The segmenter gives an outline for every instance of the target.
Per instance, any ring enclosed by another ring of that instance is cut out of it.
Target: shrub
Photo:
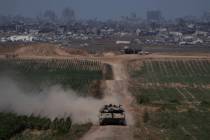
[[[69,132],[71,128],[72,122],[71,118],[69,117],[65,119],[59,119],[57,118],[53,121],[50,120],[50,119],[38,116],[38,117],[31,115],[29,117],[25,116],[17,116],[16,114],[8,113],[0,113],[0,140],[4,140],[8,139],[12,136],[17,134],[25,130],[26,129],[49,130],[48,129],[56,130],[55,131],[60,134],[64,134]]]

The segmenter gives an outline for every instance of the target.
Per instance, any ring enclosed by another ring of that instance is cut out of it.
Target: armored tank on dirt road
[[[106,105],[100,109],[99,122],[100,125],[126,125],[126,119],[125,112],[121,105],[115,105],[109,104],[111,105]]]

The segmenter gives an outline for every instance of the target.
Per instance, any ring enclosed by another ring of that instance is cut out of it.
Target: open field
[[[176,83],[192,85],[194,84],[199,85],[206,85],[210,84],[210,62],[209,60],[201,59],[189,59],[185,60],[177,59],[158,60],[158,59],[153,60],[151,59],[152,60],[147,60],[143,61],[142,67],[137,70],[130,75],[135,79],[137,79],[141,81],[141,83],[163,84],[172,83]]]
[[[103,64],[99,61],[95,60],[90,61],[88,60],[70,59],[64,60],[58,60],[54,59],[50,60],[40,60],[36,59],[36,60],[29,59],[25,60],[23,59],[5,60],[1,59],[0,62],[0,74],[18,80],[30,83],[28,87],[29,89],[32,84],[33,85],[32,89],[39,89],[44,86],[61,85],[65,88],[70,88],[79,92],[88,94],[88,91],[93,84],[100,83],[100,80],[107,79],[112,79],[111,68],[109,65]],[[23,87],[26,89],[27,87]]]
[[[209,78],[210,66],[209,68],[210,61],[207,59],[182,59],[173,57],[168,59],[150,59],[140,60],[133,62],[135,64],[130,64],[129,71],[131,76],[130,85],[130,90],[136,99],[136,103],[138,104],[136,117],[137,119],[136,126],[139,130],[135,134],[138,140],[141,136],[139,135],[145,135],[146,138],[153,139],[168,139],[172,140],[183,139],[190,139],[194,140],[199,139],[205,140],[209,139],[209,135],[208,131],[210,130],[209,124],[210,110],[210,99]],[[138,134],[140,130],[146,131],[146,134],[142,132]]]
[[[74,90],[78,97],[82,96],[85,97],[102,98],[103,94],[101,88],[101,81],[107,79],[112,79],[112,74],[111,65],[103,64],[99,61],[95,60],[81,60],[76,58],[74,59],[57,60],[55,59],[50,60],[34,59],[4,59],[0,60],[0,74],[2,78],[1,81],[9,78],[16,82],[21,89],[22,92],[30,94],[36,93],[39,94],[43,90],[44,90],[48,87],[56,85],[61,85],[65,89],[69,89]],[[0,115],[0,139],[5,140],[11,138],[15,140],[23,140],[28,138],[37,140],[40,139],[77,139],[82,136],[85,132],[89,130],[92,124],[89,123],[81,125],[73,124],[70,117],[64,116],[64,119],[60,118],[55,118],[51,120],[46,117],[42,117],[31,114],[31,116],[25,115],[19,115],[2,112]],[[38,133],[38,135],[34,135],[33,133]],[[37,95],[31,95],[35,97]],[[23,102],[25,102],[23,98]]]
[[[94,123],[92,128],[90,124],[77,125],[73,124],[67,134],[59,135],[50,132],[55,131],[51,128],[44,130],[26,128],[11,139],[23,139],[34,138],[34,140],[41,139],[76,139],[81,138],[85,140],[100,139],[108,140],[109,139],[146,139],[150,139],[154,140],[163,139],[194,139],[207,139],[209,136],[208,132],[210,127],[209,126],[210,91],[209,87],[210,83],[210,65],[209,54],[205,52],[205,56],[193,53],[189,55],[184,54],[165,54],[137,55],[115,55],[113,52],[108,55],[94,56],[77,56],[55,55],[44,56],[45,49],[41,49],[43,55],[21,55],[25,52],[31,52],[31,48],[23,49],[17,48],[18,56],[14,58],[5,59],[4,53],[0,63],[0,75],[9,77],[18,82],[19,86],[27,93],[35,90],[40,91],[45,87],[49,87],[53,85],[60,85],[65,89],[72,89],[80,97],[86,97],[78,100],[79,104],[71,99],[73,97],[68,98],[63,102],[56,98],[51,106],[58,104],[66,105],[70,102],[74,102],[68,108],[76,104],[75,111],[86,98],[90,101],[83,105],[82,109],[95,116],[94,112],[98,112],[98,108],[102,104],[94,104],[90,105],[92,101],[92,97],[101,103],[105,100],[111,103],[122,104],[126,111],[129,125],[125,127],[117,126],[115,127],[111,126],[101,127]],[[39,119],[45,118],[37,116],[35,116]],[[82,113],[76,116],[84,116]],[[32,51],[33,54],[38,52]]]

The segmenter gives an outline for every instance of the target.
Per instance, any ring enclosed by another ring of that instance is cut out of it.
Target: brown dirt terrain
[[[195,58],[206,59],[210,59],[210,53],[183,53],[176,54],[178,53],[163,54],[159,53],[155,53],[147,56],[131,55],[121,55],[107,54],[103,56],[91,57],[91,59],[95,59],[100,60],[104,63],[111,64],[113,69],[114,75],[114,80],[105,81],[106,87],[104,92],[107,99],[109,99],[110,103],[117,104],[122,104],[125,109],[127,113],[128,126],[104,126],[94,125],[87,134],[82,137],[81,140],[130,140],[135,139],[135,134],[139,134],[138,139],[160,139],[155,134],[155,129],[149,129],[143,125],[143,119],[139,119],[140,121],[138,125],[141,125],[140,129],[135,129],[135,117],[139,117],[143,118],[143,114],[145,110],[145,107],[138,107],[135,105],[135,101],[131,95],[128,90],[129,78],[126,66],[126,64],[131,61],[149,59],[174,59],[172,58],[181,59],[191,59]],[[86,59],[90,59],[90,58],[87,52],[80,50],[69,49],[63,48],[59,48],[55,46],[48,45],[37,45],[26,47],[26,46],[16,49],[15,52],[18,56],[27,58],[31,58],[35,59],[38,58],[49,59],[53,58],[66,59],[71,56],[77,56],[77,58]],[[156,111],[158,108],[147,108],[147,110],[151,111]],[[184,86],[183,84],[179,86]],[[135,68],[135,66],[132,67]]]
[[[35,43],[33,44],[19,44],[16,46],[9,45],[1,46],[0,44],[0,55],[9,54],[14,54],[21,57],[25,56],[32,57],[37,56],[41,56],[45,57],[50,56],[54,57],[59,56],[79,56],[86,56],[89,54],[85,51],[80,49],[66,48],[64,48],[54,44],[44,43]]]
[[[75,49],[62,48],[55,45],[47,44],[36,44],[31,46],[22,47],[16,50],[15,53],[16,54],[20,56],[65,56],[76,55],[80,55],[84,56],[88,54],[84,51],[79,50]]]

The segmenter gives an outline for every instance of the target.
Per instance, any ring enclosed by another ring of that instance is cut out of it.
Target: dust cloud
[[[12,112],[16,113],[20,115],[29,115],[33,114],[37,116],[47,117],[53,119],[57,117],[61,118],[71,116],[74,123],[83,123],[87,122],[98,123],[98,112],[101,107],[105,104],[112,103],[117,103],[118,101],[117,97],[110,97],[108,96],[101,100],[89,97],[85,98],[86,97],[80,97],[72,90],[65,90],[61,88],[62,87],[57,85],[44,89],[39,93],[25,93],[18,85],[17,81],[10,79],[11,78],[0,77],[0,112]]]

